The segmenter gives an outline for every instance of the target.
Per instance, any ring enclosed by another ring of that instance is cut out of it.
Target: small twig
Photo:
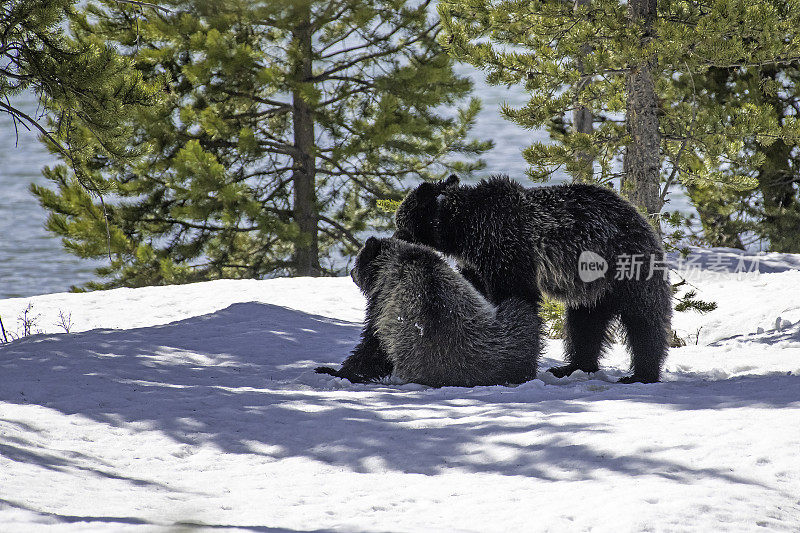
[[[109,223],[108,215],[105,204],[103,196],[95,188],[95,192],[100,201],[103,212],[106,233],[107,247],[107,254],[110,264],[113,260],[112,258],[111,247],[111,239]]]
[[[145,7],[149,7],[154,9],[163,11],[167,13],[173,12],[169,9],[159,5],[147,2],[134,0],[114,0],[118,3],[123,3],[137,6],[140,8]]]
[[[11,113],[11,116],[15,132],[15,147],[18,147],[19,138],[18,127],[18,123],[21,123],[13,113]],[[10,106],[11,104],[7,94],[5,97],[7,105]]]
[[[64,315],[63,310],[59,309],[59,321],[55,325],[64,329],[66,333],[70,333],[70,331],[73,325],[71,316],[71,312],[66,316]]]
[[[21,337],[27,337],[35,333],[39,333],[39,331],[35,332],[33,328],[35,327],[41,315],[32,316],[33,304],[29,303],[19,316],[17,320],[21,323],[22,329]]]
[[[4,110],[19,120],[21,124],[26,125],[21,119],[23,119],[38,130],[45,138],[55,146],[57,150],[67,157],[72,159],[70,155],[64,147],[55,139],[51,133],[46,130],[33,118],[13,106],[0,102],[0,110]]]
[[[703,328],[703,326],[699,327],[701,328],[698,328],[695,334],[695,345],[699,345],[699,337],[700,333]]]
[[[3,325],[2,319],[0,316],[0,332],[2,333],[4,345],[8,343],[8,339]]]
[[[334,220],[324,215],[319,215],[320,220],[329,224],[337,230],[348,240],[357,248],[360,248],[363,244],[346,228],[342,225],[338,223]]]

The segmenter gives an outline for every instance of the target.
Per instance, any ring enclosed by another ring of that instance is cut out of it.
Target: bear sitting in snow
[[[520,383],[535,378],[539,348],[540,322],[534,303],[512,296],[494,306],[432,249],[394,239],[377,239],[369,238],[358,255],[351,276],[367,298],[367,311],[362,342],[338,371],[321,366],[317,371],[356,381],[369,381],[391,373],[401,380],[433,386],[470,386]]]

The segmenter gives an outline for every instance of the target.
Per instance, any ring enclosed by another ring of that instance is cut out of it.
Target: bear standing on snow
[[[366,381],[392,373],[401,380],[433,386],[471,386],[521,383],[536,377],[540,321],[534,305],[521,298],[511,297],[494,307],[466,280],[449,266],[442,257],[430,248],[394,239],[377,239],[369,238],[358,255],[351,276],[368,300],[363,341],[338,371],[321,366],[316,371],[356,381]]]
[[[575,184],[527,189],[505,177],[493,177],[474,186],[460,186],[456,175],[436,184],[422,183],[406,197],[396,213],[397,238],[430,246],[457,259],[465,276],[495,304],[513,296],[524,298],[536,309],[543,293],[566,304],[565,342],[567,364],[549,370],[558,377],[569,376],[573,371],[596,372],[603,348],[609,343],[609,328],[613,318],[620,317],[632,359],[633,374],[619,380],[625,383],[658,381],[662,364],[667,354],[671,315],[671,291],[665,269],[663,248],[654,230],[633,206],[609,189],[593,185]]]

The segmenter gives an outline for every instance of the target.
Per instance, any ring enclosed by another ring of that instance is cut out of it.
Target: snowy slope
[[[701,270],[689,278],[703,299],[716,301],[720,308],[706,315],[678,314],[674,326],[691,344],[671,350],[663,384],[621,385],[613,382],[627,367],[627,355],[618,344],[604,361],[604,372],[556,380],[547,374],[522,386],[430,389],[413,384],[353,385],[312,372],[315,365],[340,363],[357,340],[364,302],[349,278],[224,281],[178,286],[0,300],[0,314],[8,331],[20,330],[17,317],[30,302],[40,333],[0,347],[0,531],[507,531],[800,531],[800,276],[798,256],[772,257],[768,273],[742,275]],[[542,369],[561,360],[561,342],[550,341]],[[59,311],[74,322],[69,335],[57,326]],[[706,260],[729,251],[698,251]]]

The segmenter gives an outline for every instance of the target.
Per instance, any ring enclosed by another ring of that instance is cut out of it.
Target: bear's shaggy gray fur
[[[610,322],[617,316],[623,325],[632,359],[633,375],[622,378],[621,382],[654,382],[659,380],[661,367],[667,354],[671,317],[671,289],[665,270],[663,248],[655,231],[633,206],[608,188],[585,184],[572,184],[528,189],[504,176],[497,176],[472,186],[460,186],[456,175],[436,184],[424,183],[408,194],[396,213],[397,238],[430,246],[457,259],[462,265],[462,272],[495,304],[513,296],[525,298],[535,310],[543,293],[566,304],[565,340],[567,365],[549,370],[560,378],[577,370],[597,372],[599,358],[608,339]],[[606,260],[608,271],[596,280],[582,281],[578,262],[585,251]]]
[[[351,275],[368,300],[363,341],[338,371],[322,367],[316,371],[359,381],[375,379],[388,370],[401,380],[433,386],[471,386],[521,383],[536,377],[540,323],[535,307],[523,299],[511,297],[494,306],[436,252],[430,248],[393,239],[377,239],[369,238],[358,255]]]

